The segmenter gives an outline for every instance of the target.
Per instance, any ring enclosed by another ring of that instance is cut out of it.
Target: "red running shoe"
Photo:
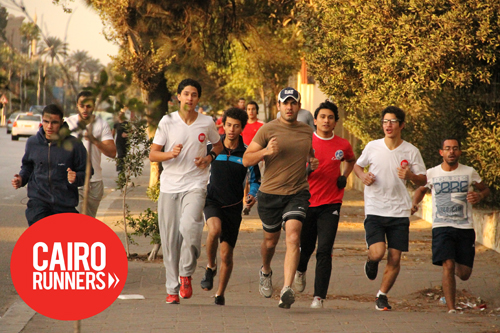
[[[177,295],[172,295],[168,294],[166,299],[166,303],[169,304],[180,304],[179,296]]]
[[[191,276],[185,277],[180,276],[180,285],[181,283],[180,290],[180,297],[184,299],[188,299],[191,298],[192,294]]]

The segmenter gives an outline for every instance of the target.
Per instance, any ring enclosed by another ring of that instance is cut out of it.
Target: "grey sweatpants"
[[[176,296],[179,292],[179,276],[192,276],[195,270],[198,259],[200,255],[201,241],[204,222],[202,213],[205,203],[206,193],[206,189],[196,189],[185,192],[179,193],[164,193],[160,192],[158,203],[158,218],[166,276],[166,289],[168,294]]]
[[[89,182],[89,188],[87,206],[87,210],[86,215],[95,218],[101,201],[103,197],[104,191],[103,181]],[[82,214],[82,208],[84,196],[84,186],[79,187],[79,200],[78,211]]]

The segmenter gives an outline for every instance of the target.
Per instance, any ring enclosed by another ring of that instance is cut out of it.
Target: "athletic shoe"
[[[306,276],[305,272],[302,272],[296,271],[294,281],[295,287],[298,292],[303,292],[306,286]]]
[[[259,290],[261,295],[267,298],[271,297],[273,292],[272,281],[272,270],[269,274],[264,274],[261,269],[259,272],[260,279],[259,284]]]
[[[290,309],[291,305],[295,302],[295,298],[294,291],[288,286],[282,289],[280,297],[279,307],[281,308]]]
[[[448,311],[448,314],[456,314],[457,313],[456,309],[452,309]]]
[[[180,304],[179,296],[178,295],[174,295],[168,294],[166,299],[166,303],[169,304]]]
[[[206,268],[205,274],[201,281],[201,288],[206,291],[208,291],[212,289],[213,287],[213,279],[215,275],[216,277],[217,270],[215,269],[212,270],[211,268],[207,267]]]
[[[389,305],[387,296],[385,295],[379,295],[376,299],[376,309],[382,311],[387,311],[392,309],[393,308]]]
[[[213,302],[217,305],[225,305],[225,298],[222,294],[222,296],[215,295],[215,302]]]
[[[364,268],[366,277],[371,280],[375,280],[377,276],[378,270],[378,266],[379,262],[378,262],[367,260]]]
[[[310,307],[311,308],[323,308],[323,302],[324,300],[317,296],[316,295],[313,299],[312,303]]]
[[[192,278],[191,276],[185,277],[180,276],[180,284],[181,284],[179,293],[181,298],[185,299],[189,299],[192,295],[192,287],[191,282]]]

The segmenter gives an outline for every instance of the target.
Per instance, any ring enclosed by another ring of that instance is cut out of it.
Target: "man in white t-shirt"
[[[460,142],[455,137],[443,140],[440,151],[443,161],[440,165],[427,170],[427,185],[416,190],[413,200],[412,214],[418,210],[418,206],[428,189],[432,189],[433,220],[432,225],[432,260],[434,265],[443,266],[442,286],[449,313],[455,313],[456,275],[462,280],[468,280],[471,275],[475,253],[475,232],[473,226],[472,205],[478,203],[491,193],[489,188],[484,184],[474,168],[463,165],[458,162],[461,152]]]
[[[409,221],[411,206],[411,199],[406,189],[406,181],[410,180],[417,185],[426,185],[426,169],[419,150],[414,146],[401,138],[401,132],[405,125],[405,112],[399,108],[390,105],[382,111],[382,124],[385,136],[383,139],[375,140],[368,143],[354,166],[354,172],[364,183],[365,219],[364,223],[368,250],[368,259],[365,265],[365,274],[371,281],[376,278],[379,264],[388,248],[387,261],[379,292],[376,297],[376,310],[386,311],[391,309],[387,298],[387,294],[395,282],[400,270],[400,261],[402,252],[408,252],[409,236]],[[363,169],[369,165],[369,172],[365,173]]]
[[[179,295],[183,298],[190,298],[192,294],[191,277],[195,270],[200,253],[203,224],[203,209],[205,204],[207,184],[209,176],[209,165],[223,149],[220,138],[212,118],[196,112],[195,108],[201,96],[201,86],[197,81],[190,79],[185,79],[178,85],[177,96],[180,103],[179,111],[163,116],[159,124],[152,144],[149,158],[153,162],[162,162],[163,170],[160,177],[160,194],[158,202],[158,220],[166,273],[167,304],[179,304]],[[212,143],[213,148],[207,156],[207,141]]]
[[[104,192],[101,163],[101,153],[110,158],[114,158],[116,154],[116,146],[108,124],[99,116],[95,116],[93,113],[95,106],[95,98],[90,91],[81,91],[77,96],[77,106],[78,114],[68,118],[66,122],[73,136],[83,136],[83,141],[88,153],[90,149],[90,157],[93,170],[93,174],[90,180],[89,187],[86,216],[87,215],[95,218]],[[84,187],[79,187],[80,198],[79,211],[81,211]],[[88,133],[89,125],[92,124],[92,133]]]

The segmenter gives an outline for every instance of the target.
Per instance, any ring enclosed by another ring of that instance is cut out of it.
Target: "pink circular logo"
[[[202,134],[199,134],[198,139],[202,144],[204,142],[206,137],[204,133],[200,133]]]
[[[102,222],[89,216],[71,213],[64,213],[51,216],[38,221],[24,232],[15,245],[11,259],[11,276],[17,292],[29,307],[45,316],[60,320],[78,320],[88,318],[101,312],[114,302],[124,287],[128,271],[128,262],[124,247],[115,232]]]
[[[402,160],[401,163],[400,162],[402,168],[406,168],[408,166],[409,162],[406,160]]]

